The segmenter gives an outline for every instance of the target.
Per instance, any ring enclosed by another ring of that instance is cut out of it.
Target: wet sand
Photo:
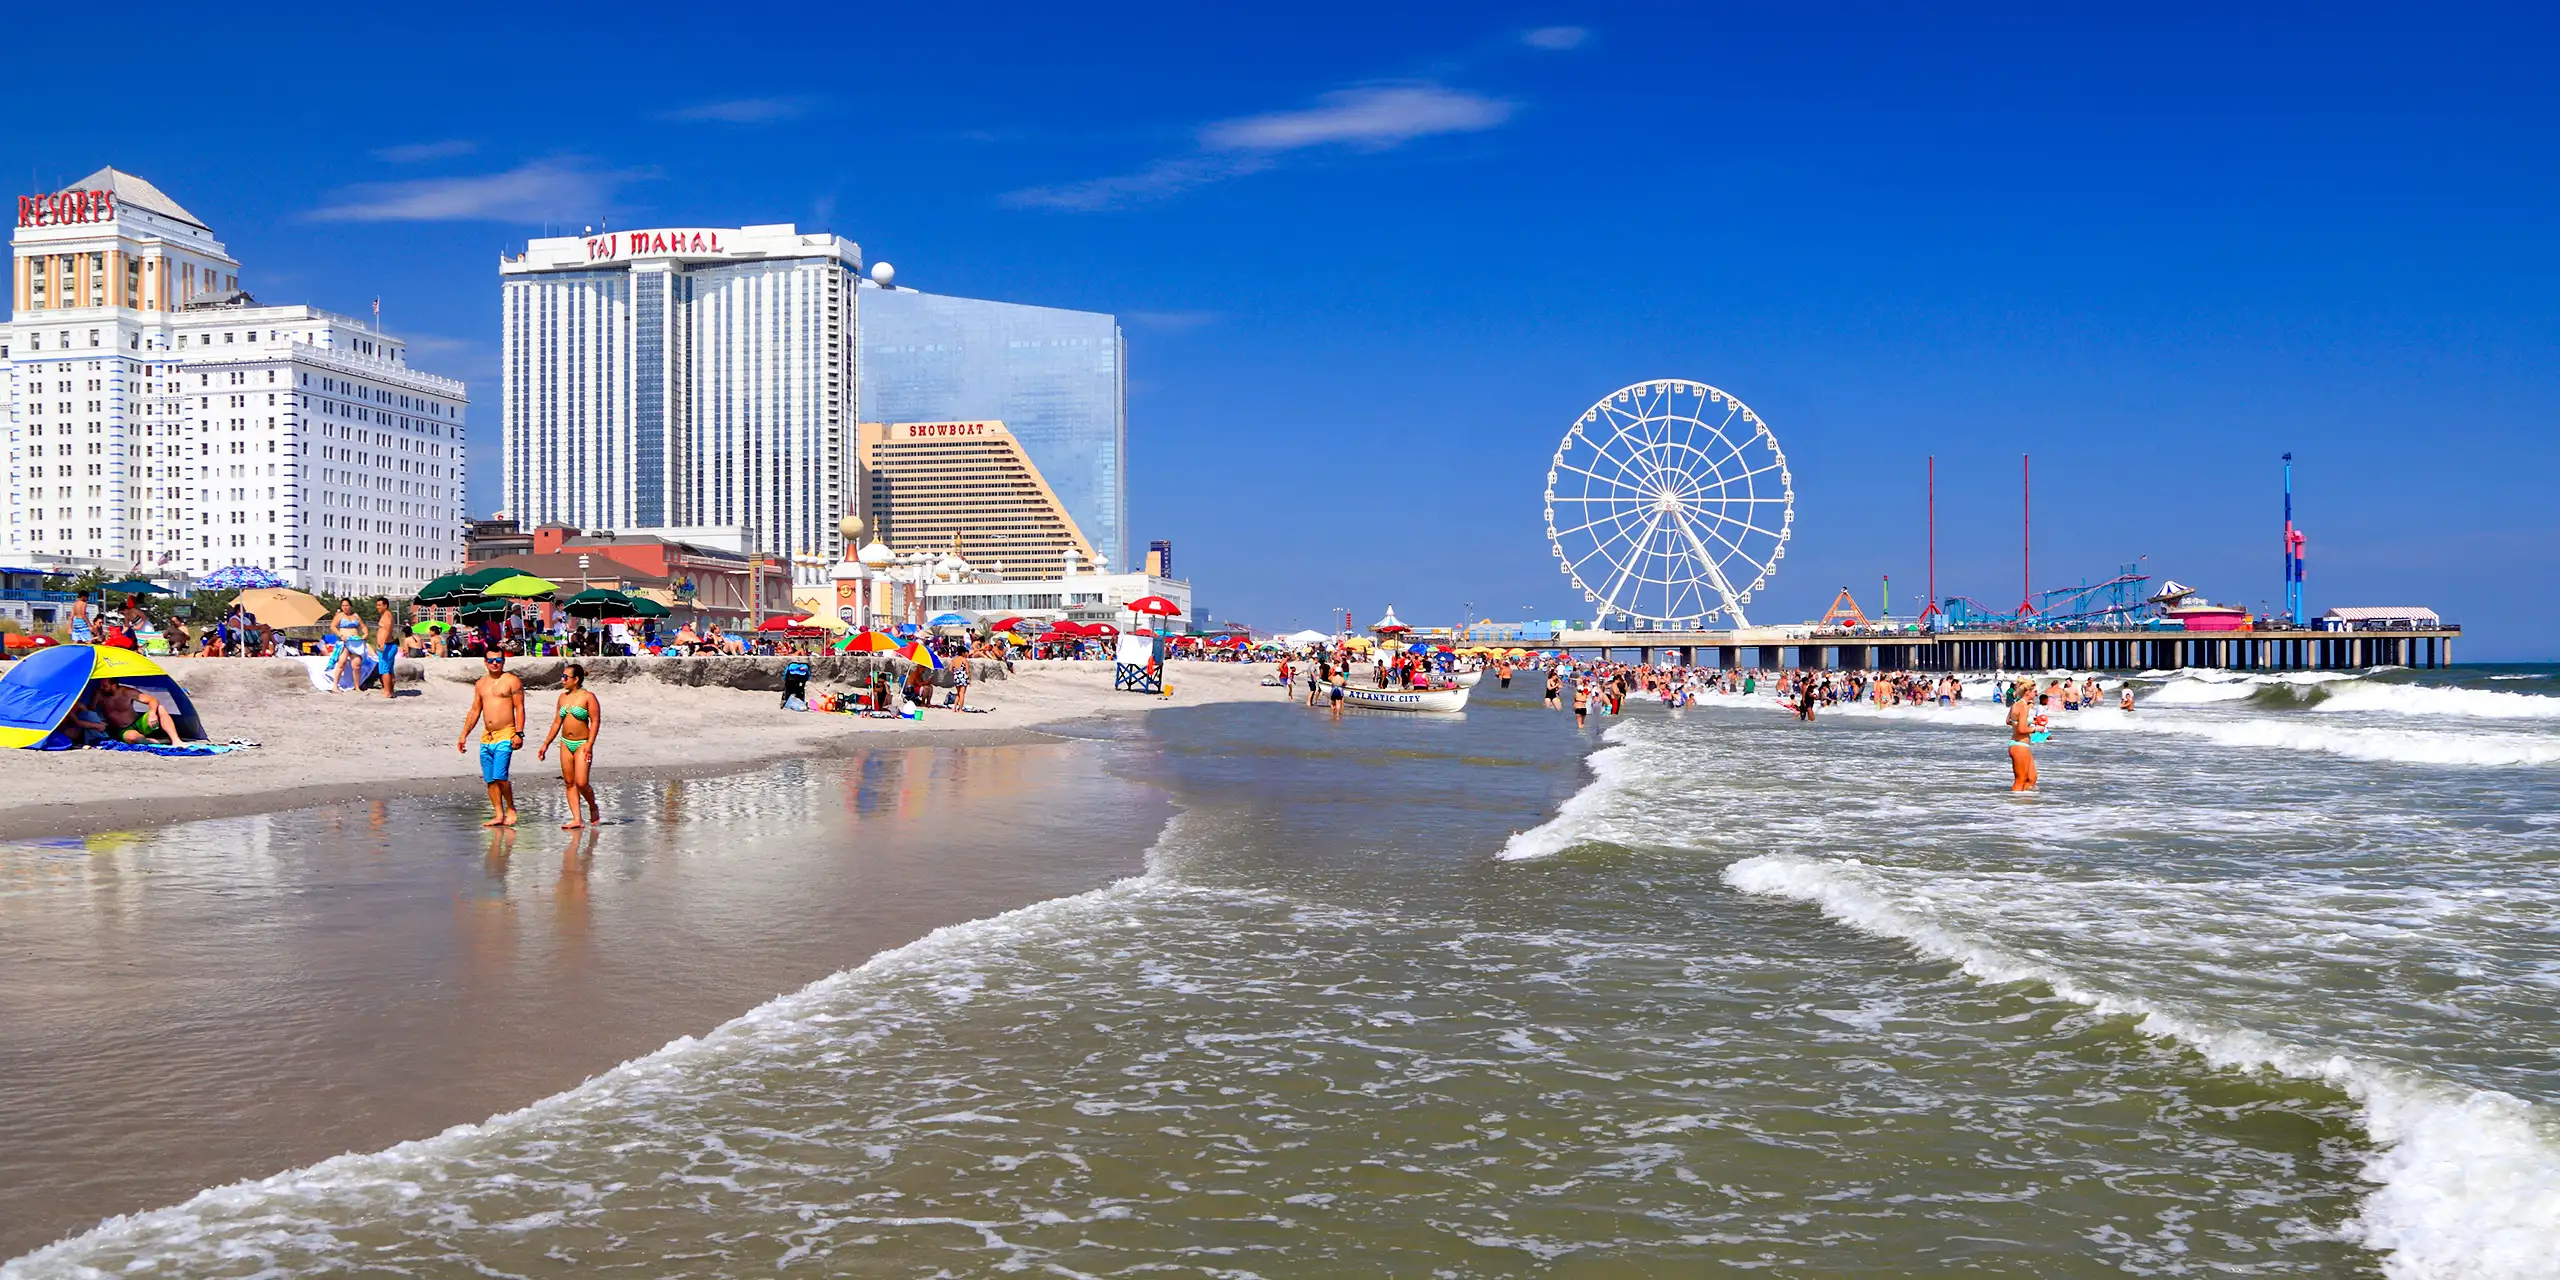
[[[868,748],[715,778],[598,777],[612,825],[576,835],[547,825],[485,833],[476,794],[430,794],[189,823],[162,830],[0,844],[0,1163],[0,1258],[10,1257],[115,1215],[185,1200],[199,1190],[433,1134],[529,1103],[934,929],[1101,885],[1135,872],[1170,806],[1157,791],[1117,775],[1140,746],[1050,739],[1036,745]]]

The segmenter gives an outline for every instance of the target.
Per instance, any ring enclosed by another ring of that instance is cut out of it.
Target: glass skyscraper
[[[866,284],[857,294],[860,366],[856,382],[861,422],[896,423],[1000,420],[1019,443],[1092,546],[1116,568],[1131,568],[1125,480],[1125,344],[1116,316],[873,287]]]

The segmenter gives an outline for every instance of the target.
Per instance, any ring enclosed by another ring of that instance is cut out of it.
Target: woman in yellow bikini
[[[601,823],[601,813],[590,781],[595,742],[601,730],[601,704],[586,688],[583,664],[569,663],[562,670],[563,689],[556,704],[550,730],[536,757],[544,759],[555,740],[562,748],[561,774],[567,796],[570,820],[561,826],[568,831]],[[581,821],[582,801],[586,818]]]

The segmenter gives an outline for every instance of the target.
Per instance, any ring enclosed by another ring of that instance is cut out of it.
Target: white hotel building
[[[464,386],[408,367],[403,343],[353,319],[306,306],[261,306],[238,287],[239,266],[205,224],[146,181],[108,167],[57,193],[20,197],[13,245],[12,316],[0,333],[0,381],[8,393],[5,552],[11,564],[101,562],[151,574],[201,575],[232,564],[267,568],[292,585],[339,594],[403,594],[462,562]]]
[[[854,507],[859,245],[786,225],[637,230],[532,240],[523,254],[502,259],[504,510],[526,529],[552,523],[731,545],[782,557],[804,583],[824,582],[827,568],[844,555],[837,520]]]

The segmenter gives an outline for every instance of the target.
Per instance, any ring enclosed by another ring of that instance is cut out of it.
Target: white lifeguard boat
[[[1465,685],[1442,688],[1416,689],[1362,687],[1345,684],[1344,689],[1346,705],[1360,708],[1407,711],[1450,712],[1463,711],[1472,689]]]

